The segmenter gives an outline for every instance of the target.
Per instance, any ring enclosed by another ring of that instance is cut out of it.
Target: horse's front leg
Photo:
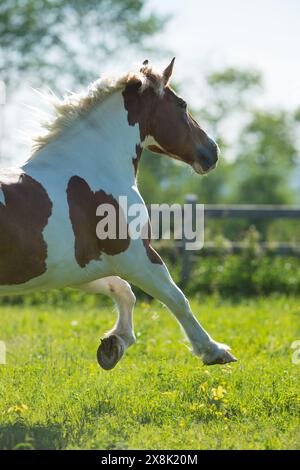
[[[230,348],[226,345],[213,340],[196,319],[192,312],[188,301],[181,290],[177,286],[172,279],[166,267],[154,250],[150,247],[152,256],[148,256],[136,257],[137,262],[135,265],[135,273],[130,276],[128,280],[167,306],[170,311],[174,314],[191,343],[194,353],[202,358],[203,362],[208,365],[219,364],[223,364],[236,361],[236,358],[228,352]]]
[[[122,279],[116,276],[110,276],[79,286],[80,289],[92,294],[104,294],[110,296],[116,303],[118,310],[118,318],[114,327],[105,334],[98,349],[97,354],[99,365],[106,370],[112,369],[122,357],[126,349],[136,341],[133,328],[133,311],[135,303],[135,297],[129,284]]]

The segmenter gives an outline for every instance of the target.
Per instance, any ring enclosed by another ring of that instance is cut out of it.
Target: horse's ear
[[[140,70],[140,72],[145,74],[147,70],[149,64],[149,60],[147,58],[145,61],[144,59],[142,66]]]
[[[167,85],[172,75],[174,63],[175,61],[175,56],[171,61],[169,65],[166,68],[163,73],[163,80],[165,85]]]

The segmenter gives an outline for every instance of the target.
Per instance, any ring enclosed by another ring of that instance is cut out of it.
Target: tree
[[[210,73],[206,79],[208,87],[208,101],[205,107],[200,111],[204,118],[210,122],[215,134],[219,134],[223,123],[229,118],[232,118],[234,114],[240,115],[249,109],[249,102],[262,86],[262,79],[261,75],[258,71],[245,69],[239,69],[231,67],[223,70]]]
[[[161,29],[166,19],[144,11],[146,0],[2,0],[0,4],[0,78],[6,81],[8,85],[16,86],[25,73],[36,79],[55,84],[62,74],[73,78],[73,82],[81,82],[100,72],[102,60],[121,50],[139,47]]]
[[[235,179],[236,185],[235,199],[241,203],[274,204],[281,204],[294,202],[293,192],[290,187],[291,175],[296,166],[298,155],[295,120],[292,114],[280,111],[275,112],[261,111],[257,111],[253,113],[252,118],[241,134],[241,141],[239,154],[236,163]]]

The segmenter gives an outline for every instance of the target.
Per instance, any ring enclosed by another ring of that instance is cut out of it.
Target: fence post
[[[184,288],[189,281],[192,267],[192,250],[186,250],[185,246],[187,241],[190,242],[194,240],[187,240],[185,237],[185,233],[183,229],[182,245],[181,256],[181,286]],[[196,226],[197,206],[197,196],[193,194],[186,194],[184,204],[191,205],[192,207],[192,217],[191,221],[193,229],[194,230]],[[183,211],[182,223],[184,229],[184,213]]]

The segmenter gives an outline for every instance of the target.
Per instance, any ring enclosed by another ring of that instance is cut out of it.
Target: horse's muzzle
[[[210,138],[206,145],[200,145],[198,148],[197,157],[196,161],[193,166],[196,172],[202,174],[207,173],[216,167],[220,152],[218,145]],[[201,167],[201,171],[200,168],[198,168]]]
[[[211,139],[209,139],[208,143],[205,145],[201,145],[198,149],[197,159],[198,161],[201,165],[204,171],[208,171],[211,167],[217,163],[219,156],[220,151],[218,145]]]

